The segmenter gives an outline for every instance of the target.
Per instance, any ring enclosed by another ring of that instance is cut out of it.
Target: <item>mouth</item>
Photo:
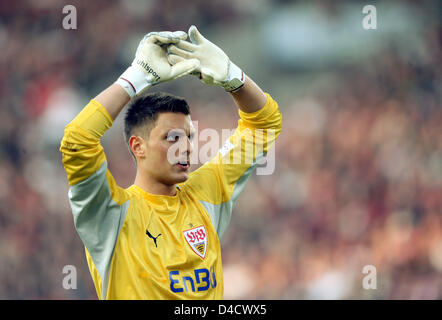
[[[181,161],[180,161],[174,165],[183,170],[188,170],[190,166],[190,162],[185,160]]]

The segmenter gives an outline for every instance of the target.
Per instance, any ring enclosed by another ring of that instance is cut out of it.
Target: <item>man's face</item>
[[[152,180],[168,185],[179,183],[186,181],[188,177],[190,165],[190,155],[192,151],[192,140],[195,130],[190,115],[186,115],[182,113],[166,112],[159,114],[154,126],[151,130],[148,138],[143,140],[140,147],[144,150],[144,155],[138,159],[138,170],[143,170],[143,174],[147,174]]]

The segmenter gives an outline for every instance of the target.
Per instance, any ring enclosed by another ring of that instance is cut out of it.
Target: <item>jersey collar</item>
[[[140,195],[151,203],[155,204],[156,205],[170,207],[175,205],[180,202],[179,201],[179,194],[181,190],[177,185],[177,190],[176,195],[172,196],[164,195],[151,194],[144,190],[140,187],[136,185],[133,185],[129,188],[131,189]]]

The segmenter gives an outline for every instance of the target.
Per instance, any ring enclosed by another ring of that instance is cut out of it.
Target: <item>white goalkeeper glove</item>
[[[118,79],[116,83],[122,86],[131,98],[139,94],[144,90],[159,83],[175,79],[190,73],[200,66],[200,62],[196,59],[189,59],[181,61],[172,66],[169,62],[167,58],[166,46],[173,43],[177,43],[181,40],[187,39],[187,34],[182,31],[169,32],[168,30],[163,32],[153,32],[146,34],[140,42],[136,52],[135,57],[131,65]]]
[[[239,90],[243,85],[245,80],[245,76],[242,70],[232,62],[230,60],[223,50],[202,36],[193,24],[189,29],[188,33],[191,41],[191,43],[180,38],[180,42],[169,45],[167,49],[169,62],[176,65],[190,59],[198,59],[200,62],[200,66],[196,68],[193,74],[199,77],[203,83],[211,85],[218,85],[223,87],[226,91],[233,92]]]

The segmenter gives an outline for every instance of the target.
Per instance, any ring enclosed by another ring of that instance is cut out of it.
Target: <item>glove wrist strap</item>
[[[131,65],[118,79],[115,83],[120,85],[128,94],[132,98],[146,89],[152,85],[148,79],[143,71],[142,71],[136,66]]]
[[[222,87],[228,92],[235,92],[239,90],[244,84],[245,80],[245,75],[243,71],[231,61],[229,61],[229,68],[227,77],[226,81],[222,84]]]

